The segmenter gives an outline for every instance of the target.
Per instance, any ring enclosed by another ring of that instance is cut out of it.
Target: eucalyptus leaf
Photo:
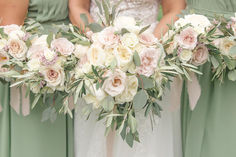
[[[155,80],[146,77],[142,75],[138,78],[139,86],[140,88],[149,89],[154,87],[155,86],[154,81]]]
[[[234,71],[230,71],[228,74],[228,76],[229,80],[234,81],[236,81],[236,70],[232,70]]]
[[[132,134],[133,133],[134,134],[137,130],[137,122],[135,118],[135,116],[134,118],[132,114],[129,114],[128,119],[128,125],[130,126]],[[130,113],[131,113],[131,112],[130,111]]]
[[[107,25],[110,25],[110,18],[108,17],[110,17],[109,13],[109,9],[108,6],[104,0],[102,0],[102,4],[105,16]]]
[[[33,104],[32,102],[32,107],[31,108],[33,109],[35,107],[39,100],[41,96],[41,94],[37,94],[34,99]]]
[[[134,109],[138,109],[136,110],[142,109],[145,105],[148,99],[147,93],[143,90],[140,90],[134,97],[133,101],[133,105]]]
[[[50,46],[53,39],[53,35],[54,37],[53,33],[49,33],[49,35],[47,37],[47,43],[50,48]]]
[[[141,64],[140,56],[139,55],[137,51],[135,51],[133,55],[133,59],[136,66],[140,66]]]
[[[101,103],[101,104],[105,111],[109,112],[113,110],[115,103],[112,97],[110,96],[108,96],[102,100]]]
[[[215,69],[219,66],[219,61],[218,63],[217,59],[213,56],[212,55],[210,59],[212,64]]]
[[[234,46],[230,48],[229,53],[231,56],[236,56],[236,46]]]
[[[89,29],[93,32],[95,33],[99,32],[103,30],[102,26],[97,23],[92,23],[88,25]]]
[[[131,132],[129,132],[126,136],[126,140],[127,144],[131,147],[133,147],[134,138]]]
[[[89,23],[87,15],[83,13],[84,14],[80,14],[80,17],[82,21],[83,21],[85,26],[89,25]]]

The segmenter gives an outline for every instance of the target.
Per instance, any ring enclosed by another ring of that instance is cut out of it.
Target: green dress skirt
[[[202,93],[199,101],[194,111],[190,111],[189,106],[188,97],[186,88],[186,84],[184,84],[182,98],[182,133],[183,151],[184,157],[236,157],[236,88],[236,83],[226,79],[223,84],[220,84],[219,81],[211,81],[212,76],[210,64],[208,63],[201,68],[202,73],[203,71],[203,76],[199,77],[199,81],[202,89]],[[192,10],[193,12],[206,15],[212,19],[216,14],[221,14],[228,18],[231,16],[234,16],[234,12],[236,12],[236,0],[188,0],[188,9]]]
[[[73,130],[73,121],[67,116],[59,115],[57,119],[54,123],[48,122],[41,122],[42,115],[42,111],[50,104],[43,105],[41,104],[37,104],[37,107],[31,111],[30,115],[25,117],[17,114],[10,106],[10,92],[9,85],[0,83],[0,101],[4,110],[0,114],[0,157],[74,157]],[[39,22],[42,23],[46,30],[46,33],[54,29],[49,24],[60,23],[68,23],[68,0],[30,0],[29,6],[28,17],[33,18]]]

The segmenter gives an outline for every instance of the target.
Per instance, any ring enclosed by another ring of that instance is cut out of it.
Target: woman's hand
[[[162,35],[163,35],[168,31],[168,27],[167,24],[171,24],[178,19],[177,15],[180,14],[183,9],[185,9],[186,5],[185,0],[162,0],[163,17],[162,18],[158,24],[154,32],[154,35],[158,38],[160,39]]]
[[[89,22],[89,23],[93,22],[93,20],[90,15],[89,13],[90,5],[90,0],[69,0],[69,17],[72,23],[73,24],[75,25],[86,32],[88,30],[84,30],[85,27],[83,22],[80,17],[81,14],[86,14],[88,18]]]
[[[23,25],[25,19],[27,15],[28,10],[29,0],[0,0],[0,25],[5,25],[14,24]]]

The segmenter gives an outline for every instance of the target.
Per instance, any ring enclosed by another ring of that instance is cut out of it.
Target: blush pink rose
[[[8,51],[11,56],[17,60],[24,60],[26,57],[27,51],[28,49],[26,45],[22,40],[16,39],[12,39],[8,41],[8,45],[9,51]]]
[[[138,74],[143,75],[149,77],[153,74],[157,66],[158,61],[160,58],[160,53],[157,49],[151,48],[147,48],[143,50],[140,55],[141,62],[141,66],[137,67],[137,69],[136,69]]]
[[[73,43],[72,43],[68,40],[65,38],[59,38],[54,40],[53,40],[51,44],[52,49],[53,49],[58,52],[62,54],[64,56],[68,56],[72,54],[74,50],[75,47],[74,47]]]
[[[180,47],[184,49],[192,50],[196,47],[198,40],[197,42],[198,33],[191,27],[189,27],[180,32],[180,34],[176,36],[176,39],[175,39],[177,43],[178,43]]]
[[[114,97],[120,94],[125,90],[126,84],[126,74],[122,71],[118,69],[117,69],[113,71],[111,70],[107,71],[104,75],[104,77],[108,77],[107,78],[104,82],[103,87],[102,87],[106,93],[113,97]]]
[[[147,32],[142,33],[139,37],[139,41],[143,44],[147,46],[152,46],[153,45],[157,42],[157,38],[151,33]]]
[[[59,67],[60,68],[54,67],[45,67],[40,70],[40,73],[42,73],[46,82],[47,82],[47,86],[52,88],[53,89],[57,88],[55,87],[60,87],[64,86],[65,75],[63,69]]]
[[[105,28],[102,32],[98,34],[98,39],[100,43],[106,46],[110,46],[108,47],[112,46],[117,45],[119,41],[119,36],[115,34],[115,32],[114,28],[110,27],[106,27],[108,28]]]
[[[204,45],[201,44],[200,46],[199,44],[193,52],[192,62],[193,60],[193,62],[196,66],[204,64],[208,59],[209,53],[208,48]]]

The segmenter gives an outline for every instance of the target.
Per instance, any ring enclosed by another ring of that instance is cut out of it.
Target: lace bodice
[[[157,20],[158,13],[159,7],[159,1],[161,0],[123,0],[123,2],[118,6],[119,15],[125,15],[134,17],[137,20],[142,22],[146,24],[151,24],[156,22]],[[99,10],[96,4],[95,0],[91,0],[90,14],[95,20],[98,19],[97,15],[99,11]],[[110,0],[110,1],[112,5],[117,3],[120,0]],[[100,1],[102,0],[98,0]]]

